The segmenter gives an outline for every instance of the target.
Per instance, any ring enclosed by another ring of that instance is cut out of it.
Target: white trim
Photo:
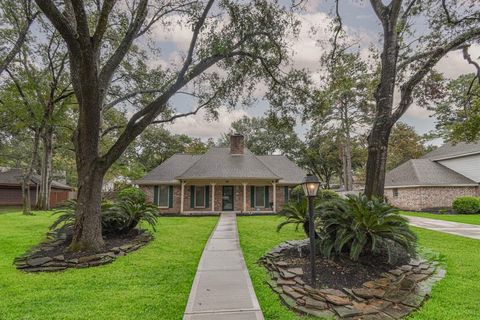
[[[211,183],[212,188],[211,189],[211,194],[212,200],[211,198],[212,205],[211,203],[212,212],[215,212],[215,207],[214,209],[215,203],[215,187],[216,183]]]
[[[276,211],[276,183],[274,182],[272,183],[273,195],[273,206],[272,208],[275,213]]]
[[[480,186],[479,184],[439,184],[437,185],[410,185],[390,186],[385,186],[384,189],[404,188],[425,187],[476,187]]]
[[[246,212],[247,210],[247,183],[242,183],[243,187],[243,211]]]
[[[478,154],[480,154],[480,151],[475,151],[466,153],[452,155],[448,156],[449,155],[438,158],[431,158],[432,161],[439,161],[451,159],[463,157]]]
[[[185,182],[182,181],[181,184],[181,191],[180,208],[180,213],[182,214],[184,211],[184,197],[185,193],[184,188],[185,186]]]

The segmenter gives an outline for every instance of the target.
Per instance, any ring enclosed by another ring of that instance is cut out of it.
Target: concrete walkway
[[[480,240],[480,226],[476,225],[467,224],[447,221],[431,219],[411,216],[405,216],[409,219],[410,224],[414,226],[432,230],[466,237]]]
[[[232,213],[222,213],[215,229],[212,233],[203,252],[192,287],[183,320],[264,320],[263,316],[250,279],[239,243],[236,221],[236,215]]]

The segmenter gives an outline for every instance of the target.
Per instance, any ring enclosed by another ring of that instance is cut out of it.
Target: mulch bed
[[[130,233],[122,235],[113,235],[104,237],[105,244],[104,249],[100,252],[83,251],[77,252],[69,252],[68,247],[71,242],[72,235],[69,230],[62,229],[60,230],[47,233],[47,239],[38,246],[33,248],[25,254],[15,259],[14,263],[19,270],[30,272],[46,272],[61,271],[70,268],[83,268],[97,266],[107,264],[113,262],[118,256],[123,256],[144,246],[154,238],[147,230],[134,229]]]

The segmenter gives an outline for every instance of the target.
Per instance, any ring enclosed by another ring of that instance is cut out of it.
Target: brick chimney
[[[230,154],[235,155],[240,155],[244,154],[244,136],[240,134],[234,134],[230,135]]]

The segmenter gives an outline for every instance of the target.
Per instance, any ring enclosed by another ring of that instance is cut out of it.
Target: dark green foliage
[[[277,227],[277,233],[285,226],[289,224],[294,224],[297,231],[300,225],[302,225],[304,233],[309,237],[309,225],[308,208],[307,201],[305,198],[300,201],[291,201],[285,204],[281,211],[277,215],[285,217],[285,221],[281,222]]]
[[[327,189],[319,189],[317,195],[316,202],[318,203],[331,200],[339,199],[341,198],[337,192]]]
[[[457,213],[462,214],[476,214],[480,213],[480,197],[477,197],[465,196],[463,197],[459,197],[454,200],[452,206],[453,210]]]
[[[406,218],[400,215],[398,210],[378,198],[369,199],[365,196],[348,195],[346,199],[339,199],[326,202],[317,207],[322,223],[319,229],[319,243],[321,253],[327,257],[344,252],[348,252],[351,259],[355,261],[362,255],[379,253],[382,248],[386,248],[391,261],[391,253],[396,243],[402,247],[411,254],[415,253],[416,236],[410,229]]]
[[[102,229],[105,234],[126,234],[132,230],[141,222],[145,222],[149,224],[151,228],[155,231],[158,210],[155,205],[145,202],[137,202],[130,200],[126,200],[116,203],[108,209],[102,212]]]
[[[133,191],[129,191],[124,194],[121,200],[114,202],[107,200],[103,200],[101,205],[102,219],[102,230],[103,234],[124,234],[129,232],[135,228],[141,222],[147,222],[155,232],[156,221],[158,212],[156,206],[145,201],[141,201],[140,193]],[[60,215],[49,228],[52,230],[65,229],[69,229],[73,228],[75,221],[75,214],[77,203],[75,200],[70,200],[65,205],[54,212],[54,215]],[[140,189],[134,188],[128,188],[138,190],[143,193]]]
[[[128,187],[118,192],[117,197],[120,202],[123,201],[131,201],[137,203],[141,203],[146,201],[146,196],[144,192],[140,189],[136,187]]]

